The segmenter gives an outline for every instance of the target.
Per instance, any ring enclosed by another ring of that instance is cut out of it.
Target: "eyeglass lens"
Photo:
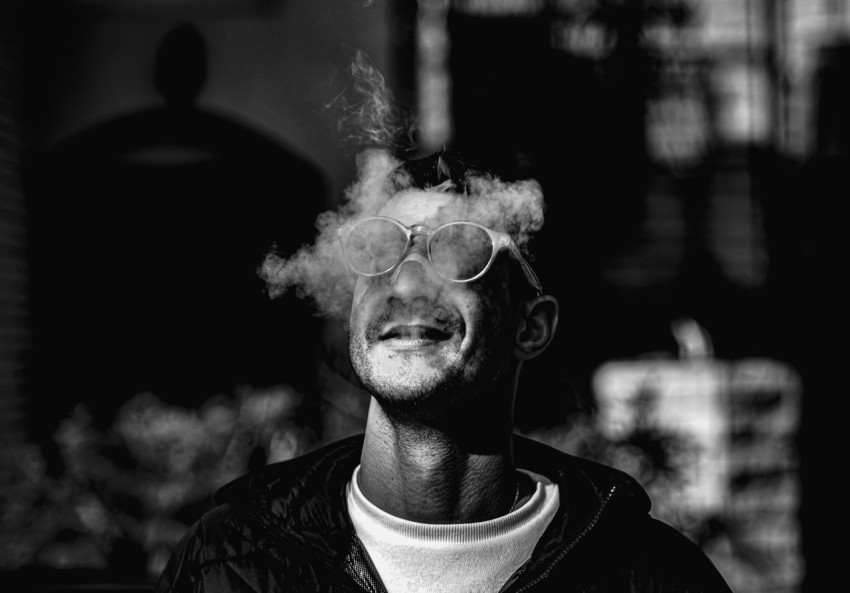
[[[379,219],[369,219],[357,223],[351,230],[348,235],[344,246],[349,263],[356,272],[364,274],[378,274],[388,271],[396,262],[406,248],[408,241],[407,235],[401,227],[388,221]]]
[[[444,226],[431,236],[430,247],[430,259],[438,273],[449,279],[461,281],[471,279],[483,271],[489,262],[493,251],[493,244],[489,234],[483,229],[474,225],[460,223]],[[356,272],[364,274],[379,274],[388,271],[400,258],[407,246],[408,241],[407,236],[403,229],[390,221],[379,219],[363,220],[353,227],[347,237],[344,245],[349,263]]]
[[[456,280],[467,280],[482,272],[489,262],[493,249],[493,245],[488,233],[480,227],[466,224],[454,224],[443,227],[432,236],[430,246],[432,263],[440,274],[448,278]]]

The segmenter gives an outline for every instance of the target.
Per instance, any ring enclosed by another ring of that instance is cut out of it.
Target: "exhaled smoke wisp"
[[[398,152],[406,152],[412,148],[412,138],[417,126],[415,119],[398,108],[381,72],[376,68],[364,52],[357,51],[349,69],[353,83],[325,107],[339,111],[337,127],[343,140],[362,146],[378,147]]]

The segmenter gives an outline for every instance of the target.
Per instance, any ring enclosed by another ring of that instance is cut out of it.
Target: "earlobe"
[[[515,353],[520,360],[532,359],[542,353],[553,339],[558,322],[559,308],[557,301],[553,296],[543,295],[523,302],[519,307],[517,328],[515,340]]]

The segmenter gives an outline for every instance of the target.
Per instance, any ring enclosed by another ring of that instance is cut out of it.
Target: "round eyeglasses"
[[[505,233],[494,231],[477,223],[462,221],[451,222],[432,228],[422,225],[407,226],[392,218],[379,216],[362,219],[339,228],[337,233],[346,263],[353,272],[366,277],[378,276],[390,272],[406,259],[413,245],[414,236],[425,236],[427,257],[434,269],[441,277],[453,282],[472,282],[488,272],[499,250],[506,249],[518,260],[529,283],[541,294],[542,287],[537,277],[510,236]]]

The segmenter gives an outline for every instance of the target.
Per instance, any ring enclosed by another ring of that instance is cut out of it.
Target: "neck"
[[[495,423],[491,418],[476,418],[475,425],[470,421],[458,422],[455,427],[440,427],[398,421],[390,417],[374,398],[369,411],[358,483],[364,495],[378,507],[397,517],[424,523],[462,523],[486,520],[507,513],[515,499],[517,484],[512,449],[512,428],[509,418]],[[487,427],[483,432],[477,426]]]

